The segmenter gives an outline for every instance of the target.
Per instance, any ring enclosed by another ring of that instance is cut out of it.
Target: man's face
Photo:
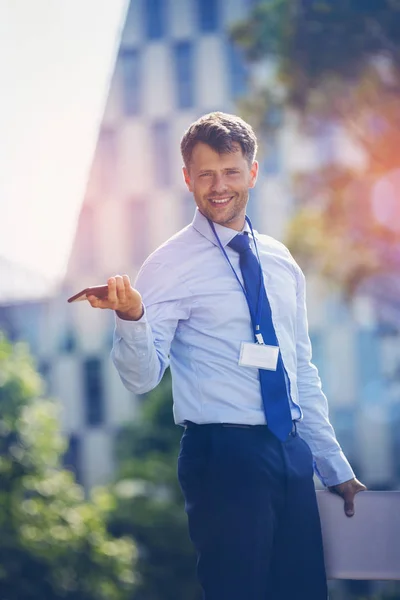
[[[250,169],[239,144],[234,144],[235,152],[219,154],[206,144],[199,141],[193,149],[192,160],[189,169],[183,168],[184,178],[189,191],[193,193],[195,201],[201,213],[215,223],[240,231],[244,227],[246,208],[249,194],[248,190],[255,186],[258,170],[258,163],[254,162]]]

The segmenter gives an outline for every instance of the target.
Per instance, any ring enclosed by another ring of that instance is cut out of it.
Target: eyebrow
[[[203,173],[214,172],[216,171],[212,169],[202,169],[198,171],[199,174]],[[227,167],[223,169],[223,171],[236,170],[240,170],[240,168],[239,167],[235,167],[231,166],[233,167]]]

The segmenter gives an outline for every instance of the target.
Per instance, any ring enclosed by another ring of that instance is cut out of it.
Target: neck
[[[244,227],[245,227],[246,221],[245,215],[242,215],[244,216],[240,218],[239,221],[234,222],[232,225],[228,225],[230,228],[240,232],[243,231]]]
[[[240,232],[242,231],[245,225],[246,221],[244,216],[239,220],[233,220],[230,222],[224,224],[218,223],[213,221],[214,224],[234,230]]]
[[[239,232],[243,231],[243,229],[245,225],[245,221],[244,218],[241,224],[242,225],[235,224],[231,226],[229,225],[226,226],[229,227],[231,227],[230,228]]]

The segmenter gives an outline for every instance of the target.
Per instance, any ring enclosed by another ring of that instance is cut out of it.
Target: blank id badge
[[[255,367],[268,370],[276,371],[279,352],[279,346],[272,346],[263,344],[244,342],[242,342],[239,360],[239,365],[247,367]]]

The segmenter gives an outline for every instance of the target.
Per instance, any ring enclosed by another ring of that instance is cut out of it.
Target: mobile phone
[[[67,299],[69,303],[86,300],[88,295],[93,295],[98,298],[103,299],[107,298],[108,292],[108,284],[104,285],[100,285],[86,288],[78,293]]]

